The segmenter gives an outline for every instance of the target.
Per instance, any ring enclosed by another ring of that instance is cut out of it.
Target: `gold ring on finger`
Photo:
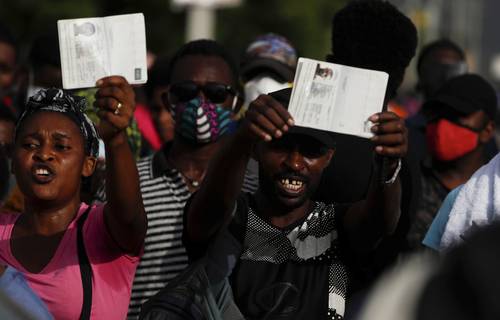
[[[115,115],[119,115],[120,111],[120,110],[123,106],[121,102],[118,102],[118,103],[114,112]]]

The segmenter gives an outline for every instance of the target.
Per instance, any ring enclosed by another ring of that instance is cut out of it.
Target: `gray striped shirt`
[[[141,191],[145,209],[148,219],[148,228],[146,236],[143,256],[137,269],[133,285],[128,319],[137,319],[140,312],[141,305],[149,298],[155,294],[171,280],[187,267],[188,260],[186,251],[182,243],[183,221],[183,209],[191,194],[179,171],[168,166],[163,149],[154,155],[140,160],[137,164],[139,174]],[[248,192],[254,192],[258,185],[258,178],[255,168],[249,165],[242,190]]]

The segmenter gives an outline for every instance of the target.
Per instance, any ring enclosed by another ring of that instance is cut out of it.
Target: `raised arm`
[[[407,149],[407,130],[403,120],[391,112],[382,112],[373,116],[369,119],[375,123],[371,130],[376,134],[372,139],[375,145],[376,160],[375,165],[376,169],[372,179],[369,191],[366,199],[352,206],[346,214],[343,221],[343,226],[349,241],[350,247],[357,252],[362,254],[373,249],[384,236],[392,234],[396,228],[400,217],[401,195],[401,184],[398,176],[391,184],[381,181],[380,170],[387,170],[386,178],[390,180],[400,167],[400,159],[406,155]],[[380,160],[383,155],[384,161]]]
[[[261,95],[251,104],[242,123],[235,134],[227,139],[222,148],[212,160],[210,164],[205,178],[198,192],[194,195],[186,212],[187,216],[186,235],[191,242],[201,243],[206,241],[216,233],[220,227],[227,223],[230,219],[243,182],[246,166],[255,145],[258,141],[269,141],[282,136],[288,129],[288,125],[293,125],[293,120],[287,111],[281,104],[271,97],[266,95]]]
[[[101,79],[97,83],[98,90],[96,94],[95,106],[99,109],[98,114],[101,120],[100,129],[101,136],[105,144],[106,158],[106,190],[107,202],[104,209],[105,221],[111,235],[124,252],[133,255],[138,255],[142,247],[147,227],[147,221],[140,191],[138,174],[135,161],[127,140],[125,131],[131,120],[135,107],[135,96],[132,88],[123,77],[113,76]]]

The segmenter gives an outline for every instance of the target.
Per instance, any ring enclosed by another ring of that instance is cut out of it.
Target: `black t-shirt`
[[[253,198],[248,194],[242,194],[238,200],[233,219],[225,231],[243,246],[230,278],[230,282],[236,304],[246,319],[343,319],[348,279],[342,252],[336,217],[343,215],[349,206],[342,205],[327,205],[316,201],[312,211],[308,215],[284,229],[277,228],[264,220],[254,211]],[[217,254],[227,250],[212,248],[208,251]],[[188,252],[192,250],[200,252],[199,248],[194,248],[187,245]]]

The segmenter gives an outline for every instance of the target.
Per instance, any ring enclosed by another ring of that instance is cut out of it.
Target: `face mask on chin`
[[[175,121],[175,132],[187,141],[193,144],[205,144],[217,141],[220,137],[225,135],[234,131],[237,123],[231,119],[232,114],[230,110],[212,102],[197,97],[187,102],[178,103],[172,106],[172,114]]]
[[[260,95],[265,94],[287,88],[290,86],[288,83],[281,83],[270,77],[265,76],[263,77],[258,77],[254,78],[249,81],[244,85],[245,99],[245,105],[248,105]]]
[[[444,162],[452,161],[462,157],[476,149],[478,145],[478,141],[479,133],[445,119],[441,119],[436,122],[428,124],[426,130],[426,138],[428,147],[433,157],[438,160]]]

